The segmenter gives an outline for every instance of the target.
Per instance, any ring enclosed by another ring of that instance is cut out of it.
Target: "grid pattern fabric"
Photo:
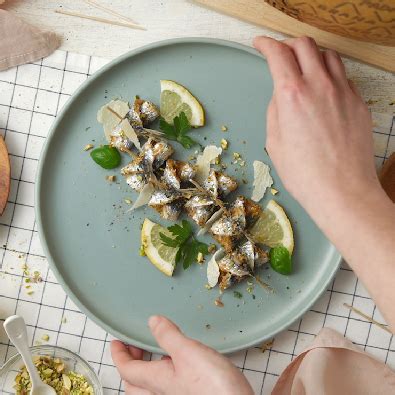
[[[4,137],[9,150],[12,171],[11,190],[6,211],[0,218],[0,323],[11,314],[22,314],[27,324],[31,345],[38,343],[56,344],[76,352],[89,361],[98,372],[106,395],[122,393],[122,384],[111,359],[109,347],[112,337],[81,313],[64,292],[49,269],[39,241],[34,212],[34,188],[35,174],[41,149],[53,121],[75,89],[93,73],[108,61],[104,59],[61,51],[57,51],[50,56],[38,62],[17,67],[0,73],[0,133]],[[376,358],[395,368],[395,339],[387,332],[346,308],[343,303],[350,304],[383,324],[383,319],[366,290],[347,265],[343,263],[334,281],[310,311],[288,329],[276,336],[271,347],[264,352],[259,348],[252,348],[230,355],[231,360],[242,370],[257,394],[269,394],[281,372],[299,353],[309,345],[322,327],[330,327],[339,331]],[[395,149],[395,116],[388,114],[373,114],[375,154],[377,168]],[[17,352],[0,326],[0,366]],[[28,266],[30,272],[39,271],[43,281],[26,288],[23,264]],[[144,358],[155,359],[159,356],[147,354]],[[48,341],[42,341],[44,335],[50,336]]]

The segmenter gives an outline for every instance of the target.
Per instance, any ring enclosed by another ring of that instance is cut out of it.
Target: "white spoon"
[[[34,365],[28,344],[27,332],[25,323],[22,317],[15,315],[7,318],[3,325],[8,336],[20,354],[25,364],[31,380],[32,385],[30,395],[56,395],[56,391],[47,384],[43,383]]]

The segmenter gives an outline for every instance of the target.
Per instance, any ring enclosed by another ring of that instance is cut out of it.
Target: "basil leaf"
[[[274,270],[279,273],[285,275],[291,274],[292,270],[292,263],[290,254],[288,250],[283,246],[276,246],[270,250],[270,264],[273,269]]]
[[[111,169],[115,168],[119,166],[121,161],[121,156],[117,149],[108,145],[103,146],[95,149],[91,151],[90,155],[95,162],[102,167],[106,169]]]

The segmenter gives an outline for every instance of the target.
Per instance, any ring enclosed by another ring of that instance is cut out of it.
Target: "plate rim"
[[[66,282],[57,267],[50,250],[47,241],[46,233],[43,226],[42,219],[42,212],[46,209],[42,209],[40,202],[42,195],[41,191],[42,185],[42,174],[46,157],[56,130],[70,108],[81,93],[106,72],[123,61],[149,51],[168,46],[183,44],[191,44],[195,43],[217,45],[243,51],[251,55],[263,58],[265,58],[252,47],[232,41],[221,39],[202,37],[184,37],[163,40],[154,42],[129,51],[117,57],[102,67],[83,82],[75,92],[71,95],[69,99],[55,119],[45,140],[38,163],[34,192],[35,202],[35,214],[40,241],[46,258],[50,268],[53,272],[58,282],[73,302],[79,308],[81,312],[98,325],[116,338],[152,353],[164,354],[164,351],[159,347],[146,344],[121,333],[104,322],[87,308],[79,299]],[[340,254],[329,240],[327,239],[332,251],[328,250],[333,256],[334,264],[332,270],[328,269],[328,275],[316,297],[304,305],[302,309],[296,313],[294,317],[288,322],[274,330],[252,341],[242,342],[236,346],[217,349],[220,353],[227,354],[250,348],[275,336],[289,327],[306,313],[325,291],[339,269],[342,258]]]

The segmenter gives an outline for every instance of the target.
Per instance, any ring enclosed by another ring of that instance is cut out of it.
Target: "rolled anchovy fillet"
[[[203,181],[202,187],[207,190],[210,194],[212,196],[215,198],[219,197],[218,196],[218,182],[217,178],[216,173],[213,169],[211,169],[208,176],[204,182]]]
[[[216,174],[218,182],[218,191],[219,195],[224,197],[228,195],[230,193],[237,189],[238,185],[236,181],[236,180],[231,177],[220,172],[216,172]]]
[[[147,126],[151,123],[156,119],[157,119],[160,114],[158,108],[151,102],[137,98],[136,98],[131,108],[128,113],[128,117],[130,121],[132,126],[137,129],[141,129],[145,126]]]
[[[195,195],[190,199],[186,202],[184,207],[188,216],[192,218],[199,226],[203,226],[208,220],[211,216],[215,208],[215,204],[213,200],[205,196]]]
[[[164,141],[156,141],[151,138],[142,146],[143,154],[147,159],[147,160],[151,161],[153,170],[155,170],[164,164],[165,161],[173,154],[174,150],[172,146],[168,143]]]
[[[144,156],[141,154],[132,161],[127,165],[121,169],[121,174],[126,177],[126,181],[130,187],[139,192],[143,189],[144,185],[148,182],[148,178],[150,173],[150,164]]]

